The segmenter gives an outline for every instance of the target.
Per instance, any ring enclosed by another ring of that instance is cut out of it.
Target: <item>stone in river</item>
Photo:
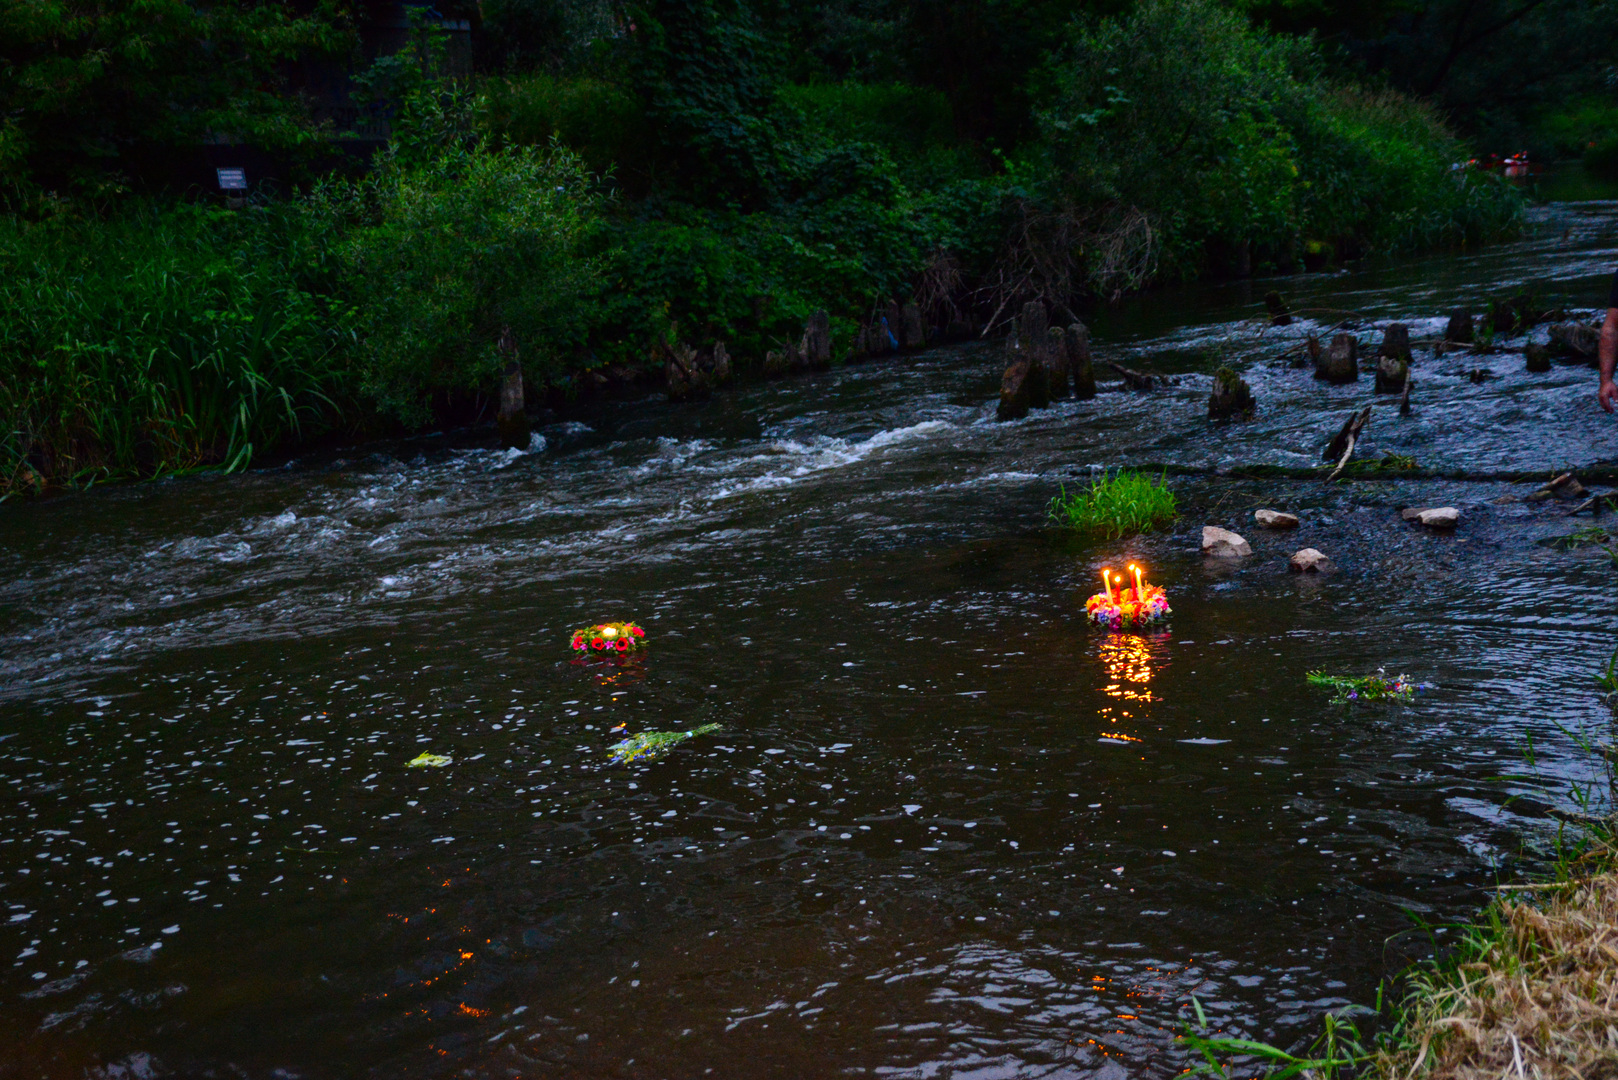
[[[1323,573],[1332,569],[1333,565],[1330,559],[1321,552],[1313,548],[1304,548],[1295,553],[1289,561],[1289,567],[1293,572],[1304,573]]]
[[[1213,526],[1204,526],[1202,534],[1202,550],[1204,554],[1219,557],[1243,557],[1252,555],[1252,549],[1246,540],[1233,532]]]
[[[1531,373],[1541,373],[1548,372],[1551,368],[1551,360],[1549,350],[1546,346],[1535,343],[1530,343],[1525,348],[1526,370]]]
[[[1298,528],[1300,523],[1299,518],[1293,514],[1266,509],[1260,509],[1254,512],[1254,520],[1262,528],[1274,530],[1286,530]]]
[[[1451,507],[1440,507],[1421,511],[1418,515],[1416,520],[1422,525],[1430,528],[1447,530],[1453,529],[1458,525],[1459,517],[1459,511]]]
[[[1416,507],[1409,507],[1400,511],[1401,518],[1408,522],[1414,522],[1418,520],[1421,514],[1425,513],[1430,508]]]

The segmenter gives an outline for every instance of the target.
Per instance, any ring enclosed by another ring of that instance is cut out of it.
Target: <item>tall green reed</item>
[[[313,435],[337,421],[348,394],[345,351],[352,342],[352,312],[334,297],[328,240],[319,221],[294,203],[236,211],[186,204],[143,204],[106,219],[70,217],[40,222],[0,220],[0,497],[17,491],[170,473],[211,466],[235,469],[291,439]]]

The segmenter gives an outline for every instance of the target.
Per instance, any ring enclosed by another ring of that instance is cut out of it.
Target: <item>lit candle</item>
[[[609,640],[616,638],[618,635],[618,630],[611,626],[607,626],[602,629],[601,634],[602,637]]]
[[[1135,582],[1135,589],[1137,601],[1143,597],[1142,577],[1140,568],[1134,564],[1130,564],[1130,569],[1133,573]]]
[[[1112,602],[1114,600],[1109,580],[1110,574],[1110,569],[1103,568],[1101,572],[1104,585],[1104,589],[1109,601]]]

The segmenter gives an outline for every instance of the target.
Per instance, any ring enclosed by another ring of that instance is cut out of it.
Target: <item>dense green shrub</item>
[[[385,413],[412,427],[434,419],[433,404],[491,388],[501,363],[496,344],[508,330],[527,371],[538,380],[559,373],[585,342],[589,300],[597,289],[598,263],[586,251],[600,220],[592,179],[577,157],[564,149],[477,146],[470,150],[449,149],[419,162],[398,158],[385,161],[364,181],[327,184],[312,200],[318,214],[344,236],[336,249],[344,272],[343,290],[356,299],[360,350],[360,389]]]
[[[482,119],[490,133],[518,144],[545,146],[554,138],[578,154],[589,170],[601,176],[608,173],[642,191],[646,186],[650,132],[640,101],[626,89],[598,78],[564,77],[541,73],[488,80],[481,86]]]
[[[1337,87],[1323,78],[1309,42],[1265,33],[1213,0],[1143,0],[1127,16],[1084,27],[1046,69],[1041,143],[1034,152],[1053,198],[1080,207],[1128,207],[1150,222],[1156,257],[1145,264],[1166,277],[1189,277],[1204,270],[1212,246],[1248,245],[1257,257],[1290,267],[1302,242],[1346,240],[1383,249],[1484,238],[1514,224],[1521,200],[1500,183],[1451,170],[1466,154],[1429,108],[1393,92],[1369,93]],[[1107,275],[1093,266],[1092,279]]]
[[[1607,140],[1618,139],[1618,103],[1607,98],[1584,97],[1560,105],[1545,112],[1538,122],[1544,139],[1554,153],[1564,158],[1576,158],[1582,156],[1595,145]]]
[[[222,133],[274,150],[316,149],[321,141],[302,95],[285,92],[296,61],[317,55],[338,56],[353,46],[352,25],[343,5],[326,0],[294,5],[263,2],[188,3],[183,0],[108,0],[43,3],[8,1],[0,6],[0,195],[12,196],[32,183],[106,192],[118,186],[119,174],[133,166],[186,152],[211,135]]]
[[[335,271],[327,256],[327,237],[297,206],[257,207],[237,213],[197,206],[141,204],[105,220],[72,217],[30,224],[11,218],[0,223],[0,492],[15,488],[169,472],[213,464],[241,465],[266,448],[324,430],[352,400],[343,360],[355,319],[351,308],[330,298]]]
[[[1584,152],[1583,161],[1588,171],[1594,175],[1606,179],[1618,179],[1618,136],[1612,136],[1595,142]]]

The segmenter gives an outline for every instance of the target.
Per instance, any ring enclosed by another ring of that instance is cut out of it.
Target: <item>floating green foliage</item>
[[[1546,542],[1550,546],[1565,550],[1588,546],[1605,546],[1614,538],[1605,528],[1595,525],[1583,527],[1565,535],[1553,538]]]
[[[1115,538],[1152,531],[1172,521],[1177,513],[1177,502],[1161,475],[1155,480],[1145,473],[1120,471],[1114,476],[1104,473],[1090,483],[1088,489],[1067,493],[1064,486],[1048,506],[1048,515],[1057,525]]]
[[[1367,676],[1336,676],[1317,671],[1308,673],[1307,681],[1312,685],[1334,690],[1333,704],[1348,704],[1363,701],[1394,700],[1411,700],[1418,686],[1403,674],[1389,678],[1382,672]]]
[[[644,758],[652,758],[658,756],[682,742],[698,736],[720,730],[720,724],[706,724],[687,731],[659,732],[644,732],[623,740],[608,749],[615,762],[625,764]]]
[[[443,767],[451,764],[453,759],[448,756],[424,752],[407,763],[407,767]]]

